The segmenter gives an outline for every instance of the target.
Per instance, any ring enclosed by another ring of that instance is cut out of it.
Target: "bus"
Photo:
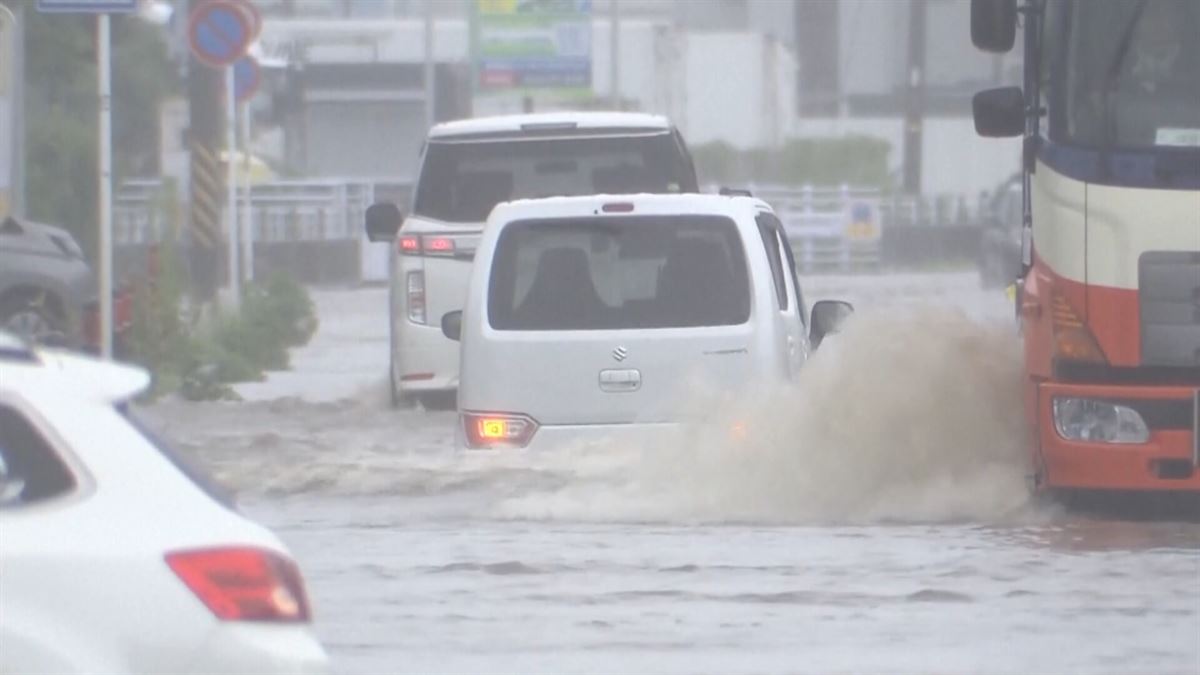
[[[1057,0],[971,0],[971,34],[976,47],[999,54],[1011,50],[1021,27],[1024,70],[1023,86],[991,89],[977,93],[973,102],[976,132],[989,137],[1023,137],[1021,270],[1016,283],[1016,308],[1024,344],[1024,383],[1037,488],[1055,493],[1110,491],[1200,493],[1200,3],[1177,0],[1133,0],[1126,2]]]

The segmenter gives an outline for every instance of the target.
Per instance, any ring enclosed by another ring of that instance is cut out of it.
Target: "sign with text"
[[[573,89],[590,90],[592,62],[591,35],[591,0],[476,0],[475,50],[479,89],[489,91],[524,89]]]

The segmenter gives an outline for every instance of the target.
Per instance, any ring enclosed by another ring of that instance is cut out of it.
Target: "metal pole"
[[[226,144],[227,174],[226,178],[227,210],[228,274],[232,305],[235,309],[239,306],[241,293],[240,282],[241,274],[239,256],[240,249],[238,233],[237,202],[237,162],[235,156],[237,145],[236,139],[237,123],[234,67],[230,65],[225,67],[226,103]]]
[[[26,200],[25,150],[26,146],[25,130],[26,124],[24,106],[25,102],[26,86],[24,65],[25,57],[25,3],[17,3],[15,17],[14,49],[12,96],[14,127],[14,155],[11,169],[13,173],[10,181],[11,213],[22,219],[27,215]]]
[[[19,170],[17,155],[17,126],[16,122],[17,108],[20,104],[16,92],[16,81],[20,76],[15,66],[17,47],[16,43],[17,19],[7,7],[0,5],[0,104],[6,103],[11,111],[8,118],[0,117],[0,123],[7,124],[6,128],[0,128],[0,153],[7,155],[0,158],[0,166],[8,168],[0,192],[0,216],[12,215],[20,217],[16,202],[16,175]]]
[[[921,193],[922,161],[922,144],[923,120],[925,113],[926,16],[927,12],[926,0],[910,0],[909,11],[908,74],[905,93],[905,113],[903,147],[903,187],[906,193],[915,195]]]
[[[619,51],[619,39],[620,25],[619,4],[618,0],[610,0],[610,75],[611,97],[611,107],[615,110],[621,109],[621,97]]]
[[[243,181],[244,187],[243,216],[241,221],[242,255],[241,255],[246,282],[252,282],[255,276],[254,269],[254,237],[251,192],[251,171],[248,163]],[[248,101],[242,105],[241,125],[242,129],[242,148],[248,161],[251,135],[251,108]]]
[[[111,360],[113,353],[113,275],[112,208],[111,87],[110,17],[101,13],[97,18],[97,43],[99,134],[99,261],[100,349],[102,358]]]
[[[435,67],[433,46],[434,38],[434,0],[425,0],[424,9],[424,88],[426,127],[432,127],[435,122]]]

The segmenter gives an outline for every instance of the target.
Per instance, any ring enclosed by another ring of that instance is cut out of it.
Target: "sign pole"
[[[246,282],[251,282],[255,279],[254,266],[254,237],[252,215],[251,186],[251,168],[247,166],[243,177],[244,187],[243,216],[241,221],[242,249],[242,259]],[[241,120],[243,153],[249,160],[249,153],[251,133],[251,108],[249,102],[242,104]]]
[[[113,261],[112,218],[111,85],[110,17],[106,14],[99,14],[97,18],[97,47],[99,114],[99,235],[99,264],[100,346],[102,359],[111,359],[113,355]]]
[[[228,259],[230,288],[232,297],[231,301],[235,310],[240,304],[241,295],[240,280],[241,274],[239,256],[240,249],[237,206],[237,162],[235,156],[237,146],[236,137],[237,122],[235,80],[234,68],[231,64],[225,67],[226,103],[226,137],[227,181]]]

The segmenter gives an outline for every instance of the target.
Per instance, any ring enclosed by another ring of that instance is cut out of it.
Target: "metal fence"
[[[799,269],[804,273],[871,273],[890,266],[915,266],[971,259],[978,244],[978,206],[956,197],[920,197],[886,194],[872,188],[762,185],[751,185],[746,188],[773,207],[789,236]],[[412,186],[408,179],[284,180],[253,185],[248,192],[254,271],[261,276],[282,269],[301,281],[316,283],[352,283],[387,280],[390,247],[367,243],[362,230],[366,208],[377,200],[390,200],[407,210]],[[125,182],[114,197],[114,238],[121,261],[143,256],[150,247],[170,243],[187,248],[186,231],[171,232],[171,223],[183,223],[182,209],[171,215],[169,206],[181,202],[164,196],[164,183],[159,180],[134,180]],[[247,195],[242,191],[239,201],[239,220],[245,220]]]
[[[318,283],[354,282],[386,278],[387,247],[371,246],[362,234],[366,208],[379,199],[389,199],[403,205],[407,203],[411,185],[407,180],[386,178],[377,180],[285,180],[256,184],[249,189],[248,206],[246,190],[238,191],[238,216],[240,227],[250,227],[255,275],[266,275],[281,269],[303,281]],[[185,249],[190,245],[186,230],[172,231],[172,223],[182,223],[181,214],[170,214],[170,205],[180,202],[164,194],[169,189],[160,179],[125,181],[114,197],[114,243],[124,258],[135,258],[151,247],[169,244]]]

